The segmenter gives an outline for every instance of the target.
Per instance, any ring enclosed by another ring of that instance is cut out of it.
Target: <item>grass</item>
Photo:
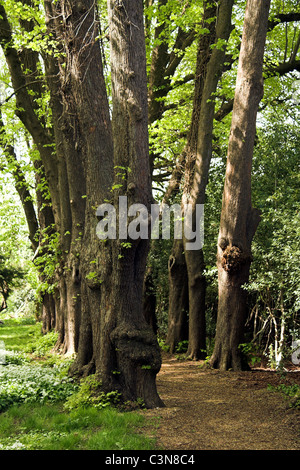
[[[89,392],[89,386],[81,387],[67,377],[67,371],[70,361],[51,353],[55,337],[53,333],[42,337],[40,324],[31,321],[9,319],[0,326],[0,341],[4,341],[6,352],[6,365],[0,365],[0,450],[151,450],[156,449],[155,439],[146,436],[143,432],[148,425],[145,416],[138,412],[122,412],[105,401],[103,406],[89,406],[96,401],[86,399]],[[83,399],[82,406],[77,402],[81,395]],[[77,404],[72,409],[72,403]]]
[[[16,351],[20,351],[25,352],[28,348],[30,344],[42,337],[41,328],[41,324],[37,322],[30,318],[31,319],[14,319],[4,320],[4,324],[0,326],[0,340],[4,342],[7,350]]]
[[[144,417],[137,413],[122,413],[112,408],[107,408],[100,410],[91,407],[79,409],[73,412],[65,413],[62,403],[45,405],[39,404],[24,404],[20,406],[14,406],[0,415],[0,450],[24,449],[29,450],[150,450],[154,448],[154,441],[137,432],[144,424]]]

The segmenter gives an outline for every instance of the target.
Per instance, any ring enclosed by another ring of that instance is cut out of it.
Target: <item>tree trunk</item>
[[[154,41],[158,43],[153,47],[149,77],[148,91],[149,101],[149,111],[148,113],[149,125],[161,119],[165,110],[165,104],[168,93],[172,88],[171,81],[184,56],[185,49],[191,45],[196,36],[195,31],[185,31],[179,27],[172,51],[169,50],[168,31],[169,26],[168,21],[157,22],[154,32]],[[151,289],[149,282],[145,282],[144,288],[145,310],[148,320],[153,327],[155,332],[157,322],[153,306],[156,301],[155,297],[155,293],[147,291],[148,287]],[[183,159],[182,155],[173,174],[164,197],[164,202],[168,203],[171,196],[173,196],[178,189],[183,172]],[[152,151],[150,154],[150,167],[151,177],[155,180],[153,173],[155,166],[155,160],[159,161],[160,155]],[[157,7],[158,10],[168,4],[168,0],[159,0]],[[172,293],[175,288],[170,287],[171,294],[170,302],[176,309],[176,303],[178,299],[172,299]],[[169,335],[171,340],[172,326]],[[152,273],[148,273],[147,281]],[[155,245],[155,240],[151,242]],[[185,321],[187,327],[187,317]],[[172,276],[169,281],[172,282]],[[172,312],[172,306],[170,313]]]
[[[189,309],[188,284],[188,278],[184,253],[183,240],[174,240],[172,251],[169,258],[169,298],[168,321],[168,328],[166,340],[166,343],[169,347],[172,354],[175,352],[179,343],[188,340],[188,313]]]
[[[95,370],[95,364],[98,360],[100,348],[100,320],[101,282],[106,276],[105,255],[106,249],[96,236],[96,227],[97,223],[96,210],[99,205],[111,196],[110,192],[113,180],[113,155],[112,132],[105,84],[102,67],[102,59],[99,44],[96,39],[99,34],[93,2],[88,0],[84,6],[79,2],[74,4],[69,12],[68,2],[62,2],[61,7],[66,17],[72,18],[66,28],[58,24],[55,29],[60,33],[59,39],[66,49],[66,54],[70,59],[65,73],[61,72],[63,76],[62,82],[68,82],[69,86],[67,90],[70,96],[65,96],[64,106],[65,112],[73,108],[73,115],[76,115],[77,143],[81,153],[81,161],[77,168],[82,172],[81,178],[82,182],[81,187],[78,181],[79,173],[73,180],[69,177],[70,190],[79,186],[84,193],[74,198],[74,207],[78,200],[85,201],[85,212],[79,212],[84,221],[84,231],[81,224],[77,249],[81,249],[78,259],[78,294],[81,310],[79,331],[78,354],[72,369],[72,373],[83,375],[90,373]],[[76,214],[73,210],[72,224],[74,232],[74,222]],[[73,152],[70,151],[70,165]],[[80,22],[81,26],[77,32],[77,26]]]
[[[51,281],[54,283],[55,279],[49,279],[45,273],[45,268],[44,264],[39,262],[39,257],[41,256],[45,257],[52,256],[51,249],[48,243],[49,238],[55,234],[55,223],[51,203],[49,203],[49,190],[45,179],[44,168],[41,159],[36,159],[33,163],[35,170],[36,199],[38,220],[39,230],[36,234],[36,239],[38,236],[38,247],[35,251],[33,259],[39,273],[39,280],[41,284],[47,281],[47,285],[50,285]],[[40,298],[38,301],[40,301],[42,305],[42,331],[44,335],[56,327],[56,302],[55,289],[52,288],[51,291],[41,291]]]
[[[46,293],[43,295],[42,304],[42,330],[43,334],[45,334],[55,329],[56,319],[56,310],[55,299],[52,293]]]
[[[152,329],[155,334],[157,334],[158,327],[156,317],[156,298],[155,287],[153,281],[153,276],[152,267],[148,266],[146,271],[144,283],[143,300],[143,310],[145,319],[147,323]]]
[[[241,370],[246,367],[239,346],[243,341],[244,326],[247,313],[246,297],[246,290],[242,286],[248,282],[251,262],[251,243],[259,222],[259,212],[251,207],[251,172],[258,106],[263,94],[263,86],[262,73],[264,50],[267,31],[270,0],[248,0],[245,15],[244,26],[239,63],[227,161],[218,244],[217,260],[219,284],[219,299],[217,325],[214,351],[211,360],[212,366],[224,370]]]
[[[125,400],[142,399],[148,407],[162,405],[156,390],[155,379],[161,364],[160,352],[155,335],[144,319],[142,298],[144,278],[149,241],[141,238],[130,240],[130,247],[124,247],[121,240],[100,242],[96,235],[96,207],[112,196],[113,166],[117,167],[114,181],[124,189],[113,194],[113,202],[118,202],[118,195],[127,194],[129,203],[143,203],[150,213],[151,191],[149,162],[146,60],[142,0],[117,2],[109,2],[112,60],[113,106],[113,140],[108,102],[103,75],[96,4],[91,0],[85,2],[53,1],[45,0],[46,23],[55,54],[44,57],[47,81],[50,91],[53,129],[49,131],[39,119],[27,88],[19,56],[13,45],[12,36],[4,9],[0,4],[1,42],[4,46],[16,94],[19,116],[32,136],[42,158],[51,195],[55,220],[60,238],[60,263],[56,270],[57,286],[55,297],[57,304],[57,318],[56,327],[59,333],[58,348],[67,353],[79,352],[76,364],[77,371],[97,371],[107,392],[119,388]],[[120,167],[125,176],[119,176]]]
[[[89,68],[86,64],[83,72],[82,63],[85,57],[85,52],[88,47],[83,41],[86,30],[86,25],[93,25],[91,15],[94,21],[94,9],[90,8],[90,15],[86,14],[89,9],[75,4],[71,6],[66,2],[61,2],[55,5],[45,0],[46,22],[49,31],[57,41],[57,46],[62,54],[56,59],[54,55],[46,58],[46,64],[49,88],[51,93],[51,104],[58,165],[58,191],[60,199],[60,216],[58,221],[61,244],[61,252],[60,267],[58,272],[59,282],[62,289],[60,311],[63,315],[64,328],[62,351],[72,354],[78,351],[81,315],[81,284],[82,280],[81,261],[83,243],[86,201],[86,173],[84,169],[87,149],[84,133],[90,130],[91,124],[86,119],[82,105],[79,101],[79,91],[84,73],[89,74]],[[81,27],[75,33],[76,23],[82,21]],[[90,109],[90,116],[94,112]]]
[[[198,113],[196,139],[197,139],[192,168],[192,180],[189,174],[187,180],[191,185],[187,184],[183,196],[183,202],[192,205],[192,224],[194,232],[197,227],[197,218],[196,206],[205,203],[205,195],[212,153],[213,125],[215,109],[214,93],[216,92],[218,83],[221,76],[224,64],[226,49],[224,45],[216,47],[210,52],[206,52],[209,58],[203,76],[203,86],[200,98],[200,107]],[[202,249],[190,251],[185,248],[188,241],[185,237],[184,242],[189,284],[189,343],[188,356],[193,359],[201,359],[206,357],[206,331],[205,308],[205,293],[206,289],[204,271],[205,266],[203,253]],[[231,21],[233,0],[222,0],[218,7],[216,23],[212,37],[217,45],[220,40],[227,42],[231,32]]]
[[[111,270],[103,281],[101,291],[101,332],[100,357],[96,364],[96,371],[99,363],[101,379],[106,390],[118,389],[125,400],[135,401],[141,399],[147,407],[163,406],[157,393],[155,379],[161,365],[160,350],[154,333],[145,320],[143,313],[143,288],[147,256],[149,248],[149,239],[129,237],[129,245],[124,246],[122,240],[111,240]],[[148,118],[146,60],[143,18],[143,0],[126,0],[119,2],[108,0],[111,53],[113,115],[112,121],[113,125],[114,159],[116,169],[115,182],[118,186],[115,192],[114,200],[116,208],[120,196],[126,194],[128,198],[128,207],[134,203],[143,204],[149,212],[152,198],[150,176],[148,138]],[[125,228],[129,221],[126,215]],[[118,216],[120,221],[120,212],[116,211]]]
[[[57,90],[62,94],[62,117],[56,120],[63,128],[55,124],[56,146],[61,146],[64,153],[71,205],[71,224],[70,255],[65,259],[72,260],[64,276],[60,276],[63,305],[72,289],[68,282],[68,271],[80,285],[81,313],[77,359],[70,372],[80,374],[95,372],[99,375],[104,391],[120,390],[125,400],[143,399],[147,407],[161,405],[155,386],[155,377],[160,365],[160,355],[155,336],[144,320],[142,299],[143,284],[148,246],[148,240],[133,240],[128,248],[124,248],[120,240],[99,241],[96,235],[96,208],[107,200],[117,203],[121,190],[112,195],[113,164],[116,168],[115,182],[127,195],[130,203],[139,202],[150,208],[151,198],[147,119],[147,90],[142,1],[116,3],[109,1],[113,100],[113,129],[111,126],[108,103],[103,75],[101,53],[99,47],[95,5],[92,0],[84,3],[76,1],[71,7],[68,1],[62,1],[53,8],[52,2],[45,2],[48,19],[48,27],[53,30],[66,58],[62,56],[59,62],[59,84],[52,83],[52,103],[59,109]],[[83,239],[78,240],[77,224],[81,226],[82,210],[79,206],[83,196],[85,202]],[[67,317],[63,325],[65,338],[72,328],[71,318]],[[84,193],[80,193],[79,172],[84,176]],[[80,262],[77,266],[74,256],[77,251]],[[76,168],[71,167],[77,162]]]
[[[193,295],[193,288],[189,289],[189,283],[188,272],[184,247],[184,241],[174,240],[172,251],[169,261],[169,279],[170,283],[169,296],[168,328],[167,343],[170,347],[171,352],[174,352],[178,343],[188,338],[188,327],[186,310],[188,306],[196,307],[196,303],[189,299],[189,294]],[[204,5],[203,23],[203,27],[207,28],[209,32],[201,35],[198,46],[196,69],[196,75],[194,91],[193,108],[190,130],[187,143],[183,151],[184,173],[184,185],[182,199],[183,203],[189,202],[185,200],[190,189],[195,161],[198,135],[200,109],[207,67],[212,50],[210,46],[214,43],[215,37],[215,21],[210,20],[216,16],[216,6]],[[190,275],[192,275],[191,262],[190,264]],[[196,270],[199,268],[196,263]],[[199,291],[203,292],[202,287]]]

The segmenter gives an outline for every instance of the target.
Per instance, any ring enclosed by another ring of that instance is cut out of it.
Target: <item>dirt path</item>
[[[157,378],[158,391],[167,408],[146,411],[147,415],[158,417],[158,427],[155,432],[159,447],[168,450],[300,450],[300,411],[289,408],[288,403],[278,392],[272,392],[267,389],[268,384],[277,385],[284,380],[285,384],[300,384],[300,370],[288,373],[286,379],[282,379],[276,372],[264,370],[237,373],[231,372],[221,372],[214,370],[204,370],[199,367],[199,363],[188,361],[181,362],[171,357],[164,359],[162,368]]]

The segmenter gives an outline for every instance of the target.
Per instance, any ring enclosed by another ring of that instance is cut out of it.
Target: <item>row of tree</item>
[[[43,325],[45,333],[54,327],[59,334],[57,350],[77,356],[70,372],[79,375],[98,373],[105,391],[120,390],[127,401],[142,398],[147,407],[162,406],[154,381],[162,363],[157,340],[151,290],[153,271],[147,262],[151,240],[98,240],[96,210],[102,202],[111,202],[117,210],[120,196],[127,196],[129,204],[140,203],[150,210],[153,188],[163,188],[163,203],[177,200],[183,205],[189,203],[193,209],[193,225],[196,226],[196,205],[205,203],[213,156],[218,150],[216,123],[222,123],[232,112],[219,232],[217,260],[219,281],[217,327],[211,363],[216,368],[240,370],[247,366],[239,346],[242,342],[247,314],[247,292],[243,286],[248,283],[252,256],[251,246],[260,218],[251,201],[252,160],[256,134],[256,117],[263,94],[263,74],[266,82],[299,70],[299,6],[293,1],[287,6],[275,1],[270,16],[270,0],[248,0],[247,5],[232,0],[179,2],[171,0],[78,1],[22,0],[18,2],[0,1],[0,42],[6,64],[2,79],[6,86],[2,97],[0,122],[1,144],[7,167],[12,175],[25,212],[34,258],[42,287]],[[189,251],[186,246],[188,239],[174,240],[169,260],[168,342],[172,352],[181,341],[189,339],[188,355],[195,360],[206,356],[206,288],[204,250]],[[285,38],[282,62],[264,55],[266,41],[276,30]],[[161,143],[166,117],[173,110],[181,120],[172,124],[171,140],[175,155],[171,160]],[[35,195],[30,190],[23,164],[18,157],[18,146],[25,144],[35,176]],[[21,142],[12,143],[17,133]]]

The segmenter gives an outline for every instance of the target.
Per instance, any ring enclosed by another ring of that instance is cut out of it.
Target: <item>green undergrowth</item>
[[[119,407],[119,397],[117,393],[105,394],[101,391],[101,385],[93,375],[76,383],[68,374],[69,367],[73,359],[63,357],[51,351],[56,341],[56,333],[50,333],[44,336],[41,333],[41,326],[30,320],[17,320],[11,319],[0,325],[0,341],[2,345],[0,371],[0,450],[148,450],[155,449],[155,440],[145,435],[146,418],[141,412],[125,411]],[[5,347],[3,354],[3,343]]]
[[[279,392],[285,397],[288,402],[288,406],[291,408],[295,408],[300,410],[300,386],[296,384],[291,385],[281,384],[277,386],[268,385],[268,390],[273,391]]]
[[[96,408],[86,407],[70,412],[65,411],[62,403],[50,404],[41,404],[35,403],[12,407],[4,413],[0,414],[0,450],[134,450],[150,450],[154,448],[153,439],[144,437],[140,432],[144,423],[144,417],[137,413],[121,413],[117,410],[112,408],[105,408],[100,411]]]

